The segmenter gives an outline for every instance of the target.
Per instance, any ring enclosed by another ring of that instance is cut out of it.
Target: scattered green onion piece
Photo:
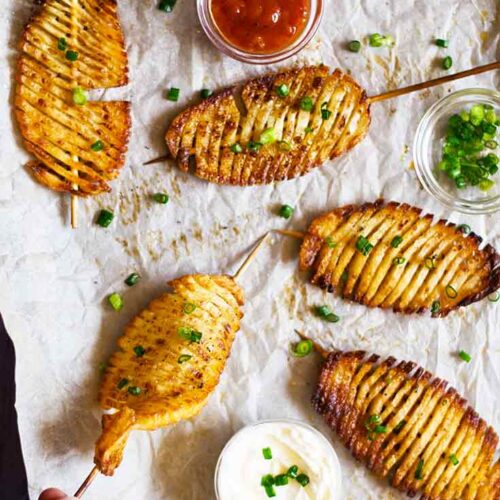
[[[328,322],[335,323],[339,321],[340,317],[332,312],[328,306],[324,305],[322,306],[317,306],[315,309],[316,315]]]
[[[280,207],[279,214],[280,216],[286,219],[288,219],[293,215],[294,211],[294,207],[293,207],[289,205],[283,205]]]
[[[287,141],[281,140],[283,141],[279,141],[278,145],[280,150],[284,152],[287,152],[291,150],[291,144]]]
[[[184,355],[180,355],[178,359],[178,364],[182,364],[188,361],[192,358],[192,356],[187,354],[182,354]]]
[[[201,97],[202,99],[206,99],[210,97],[213,93],[212,90],[211,90],[207,88],[203,88],[200,92]]]
[[[175,6],[177,0],[161,0],[158,7],[160,11],[169,12],[167,13],[172,12]]]
[[[392,248],[396,248],[402,243],[403,239],[400,235],[398,235],[394,237],[391,242],[391,246]]]
[[[459,463],[459,461],[456,455],[455,454],[451,454],[449,457],[450,462],[455,466],[457,466]]]
[[[60,39],[59,37],[57,48],[61,51],[66,51],[68,46],[68,44],[66,38],[62,37]]]
[[[118,382],[117,387],[118,389],[122,389],[129,384],[129,380],[127,378],[123,378]]]
[[[180,94],[180,90],[179,88],[171,87],[167,92],[166,99],[173,102],[177,102],[179,98]]]
[[[448,297],[453,299],[457,297],[458,293],[456,289],[451,285],[448,284],[445,289],[445,292]]]
[[[396,265],[402,265],[407,260],[403,257],[395,257],[393,260],[393,264]]]
[[[376,425],[374,429],[373,430],[376,434],[380,434],[387,433],[387,427],[383,425]]]
[[[295,478],[298,483],[303,487],[305,487],[309,484],[310,480],[308,476],[306,474],[302,473]]]
[[[272,454],[271,448],[267,447],[262,449],[262,452],[264,459],[269,460],[273,459]]]
[[[438,313],[440,311],[441,307],[440,302],[438,301],[434,301],[431,306],[431,313],[434,314]]]
[[[494,182],[490,179],[482,179],[478,185],[479,189],[483,191],[487,191],[493,187],[494,186]]]
[[[307,126],[304,130],[306,134],[311,133],[315,130],[314,129],[308,126],[308,128]]]
[[[471,106],[470,115],[470,119],[471,123],[475,126],[479,126],[483,120],[485,116],[484,106],[479,104],[478,104]]]
[[[325,240],[327,246],[332,249],[335,248],[336,244],[336,243],[331,236],[328,236]]]
[[[263,145],[262,143],[254,141],[250,141],[247,145],[248,150],[252,152],[258,152],[261,148]]]
[[[264,145],[269,144],[275,143],[277,139],[275,129],[272,127],[266,129],[261,133],[259,142]]]
[[[72,96],[73,102],[77,105],[83,106],[84,105],[88,102],[88,99],[86,94],[84,90],[80,87],[75,87],[72,92]]]
[[[367,238],[361,235],[357,239],[356,244],[356,249],[366,257],[373,248],[373,245],[369,242]]]
[[[115,293],[110,294],[108,297],[108,301],[112,308],[116,311],[120,311],[123,309],[124,305],[124,301],[121,295],[115,292]]]
[[[289,95],[290,91],[289,87],[285,84],[281,84],[276,87],[276,91],[277,95],[281,97],[285,97]]]
[[[231,145],[230,149],[233,153],[238,154],[239,154],[243,152],[243,148],[242,147],[239,143],[234,143],[236,144]]]
[[[99,140],[97,141],[91,145],[91,147],[92,151],[97,152],[99,152],[103,150],[104,149],[104,145],[103,141]]]
[[[305,339],[300,341],[296,344],[295,345],[292,350],[292,354],[297,357],[304,357],[310,354],[313,350],[313,344],[311,340]]]
[[[449,44],[448,40],[444,39],[437,39],[436,38],[435,43],[438,47],[444,48],[448,48]]]
[[[186,302],[183,307],[183,312],[188,315],[193,313],[197,308],[197,306],[196,305],[192,303]]]
[[[468,363],[472,360],[472,358],[466,351],[462,350],[460,350],[459,353],[459,357],[464,361]]]
[[[111,211],[104,209],[100,211],[100,212],[97,219],[97,224],[102,227],[105,228],[109,227],[109,226],[112,222],[114,218],[114,213]]]
[[[288,469],[287,473],[288,477],[295,479],[297,477],[299,468],[298,467],[297,465],[293,465]]]
[[[495,303],[499,301],[500,299],[500,292],[495,292],[494,294],[490,294],[488,297],[488,300],[491,302]]]
[[[333,112],[328,109],[327,110],[328,102],[323,102],[321,106],[321,115],[322,119],[326,121],[327,120],[331,117],[332,113]]]
[[[265,491],[268,497],[271,498],[276,496],[276,493],[273,486],[266,486],[265,489]]]
[[[484,143],[487,148],[495,150],[493,149],[495,149],[499,146],[498,145],[497,141],[493,140],[489,140]]]
[[[310,112],[313,109],[314,105],[312,98],[309,96],[305,96],[301,99],[300,104],[300,109]]]
[[[369,36],[369,43],[370,47],[382,47],[384,43],[384,36],[378,33],[374,33]]]
[[[167,204],[169,200],[169,196],[167,194],[163,193],[154,193],[152,197],[155,202],[161,204]]]
[[[445,56],[447,57],[443,58],[441,65],[444,70],[448,70],[452,67],[453,63],[452,57],[450,56]]]
[[[140,357],[144,356],[145,352],[146,352],[145,348],[141,345],[138,345],[133,348],[134,354],[135,352],[136,357]]]
[[[130,386],[128,389],[128,393],[135,396],[138,396],[142,393],[141,388],[140,388],[136,386]]]
[[[278,486],[283,486],[288,484],[288,476],[285,474],[280,474],[276,476],[275,477],[275,485]]]
[[[188,327],[179,327],[178,329],[178,333],[180,337],[193,343],[200,343],[202,337],[202,333],[193,329],[194,328]]]
[[[136,273],[132,273],[124,281],[126,285],[130,287],[134,286],[138,283],[140,279],[140,275]]]
[[[422,459],[420,459],[417,465],[417,467],[415,473],[415,479],[420,480],[423,478],[423,472],[424,460]]]
[[[426,257],[424,263],[426,268],[427,268],[430,270],[435,269],[436,265],[435,264],[435,258],[434,256],[432,257]]]
[[[359,52],[361,48],[361,44],[360,41],[356,40],[353,40],[348,43],[348,50],[354,53],[358,53]]]
[[[78,52],[72,50],[68,50],[65,55],[66,59],[72,62],[74,62],[78,59],[79,55]]]
[[[471,228],[469,225],[465,224],[460,224],[462,225],[457,226],[457,230],[465,235],[467,235],[471,232]]]
[[[261,478],[261,486],[267,487],[268,486],[273,486],[274,484],[274,476],[270,475],[272,474],[267,474]]]

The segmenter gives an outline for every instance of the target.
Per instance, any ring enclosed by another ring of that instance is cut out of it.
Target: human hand
[[[42,492],[39,498],[39,500],[69,500],[74,498],[76,497],[71,497],[69,496],[65,493],[55,488],[49,488]]]

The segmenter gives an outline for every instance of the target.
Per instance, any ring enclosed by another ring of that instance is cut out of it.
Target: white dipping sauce
[[[338,459],[331,445],[323,435],[308,425],[293,421],[270,421],[243,428],[228,443],[221,454],[216,473],[216,489],[219,500],[266,500],[268,497],[264,488],[261,484],[262,477],[269,474],[274,476],[286,473],[291,466],[297,465],[300,473],[306,474],[310,480],[309,484],[303,488],[295,479],[289,478],[287,486],[274,486],[276,500],[338,500],[342,499],[340,466]],[[263,448],[271,448],[272,459],[268,460],[263,457]]]

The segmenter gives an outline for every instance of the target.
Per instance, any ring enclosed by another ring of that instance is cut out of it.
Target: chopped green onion
[[[314,105],[312,98],[309,96],[305,96],[301,99],[300,104],[300,109],[310,112],[313,109]]]
[[[287,152],[291,150],[291,145],[288,141],[281,140],[278,144],[280,151]]]
[[[118,382],[117,387],[118,389],[122,389],[129,384],[129,380],[127,378],[123,378]]]
[[[295,345],[292,350],[292,354],[297,357],[304,357],[310,354],[313,350],[313,344],[311,340],[305,339],[300,341],[296,344]]]
[[[437,39],[436,38],[435,43],[438,47],[444,48],[448,48],[449,44],[448,40],[444,39]]]
[[[163,204],[167,204],[169,200],[169,196],[167,194],[163,193],[157,193],[153,194],[152,198],[156,203]]]
[[[126,285],[130,287],[134,286],[138,283],[140,279],[140,275],[136,273],[132,273],[124,281]]]
[[[254,141],[250,141],[247,145],[248,150],[252,152],[258,152],[261,148],[263,145],[262,143]]]
[[[402,243],[403,239],[400,235],[398,235],[394,237],[391,242],[391,247],[396,248]]]
[[[327,246],[332,249],[335,248],[336,244],[336,243],[331,236],[328,236],[325,240]]]
[[[273,486],[266,486],[265,489],[265,491],[268,497],[271,498],[276,496],[276,493]]]
[[[130,386],[128,389],[128,393],[135,396],[138,396],[142,393],[141,388],[140,388],[136,386]]]
[[[489,140],[484,143],[487,148],[491,149],[495,149],[499,146],[498,145],[497,141],[493,140]]]
[[[301,473],[295,478],[298,483],[303,487],[307,486],[308,485],[310,481],[309,477],[305,474]]]
[[[274,484],[274,476],[270,475],[272,474],[267,474],[261,478],[261,486],[267,487],[268,486],[273,486]]]
[[[267,447],[262,449],[262,452],[265,459],[268,460],[272,459],[272,453],[271,448]]]
[[[470,119],[471,123],[475,126],[479,126],[483,120],[485,116],[485,112],[484,107],[485,106],[478,104],[471,106],[470,115]]]
[[[442,61],[442,68],[446,70],[448,70],[452,67],[453,63],[452,57],[450,56],[446,56]]]
[[[433,257],[426,257],[424,263],[426,268],[427,268],[430,270],[435,269],[436,265],[435,264],[435,256],[431,256]]]
[[[276,476],[275,477],[275,485],[278,486],[283,486],[288,484],[288,476],[285,474],[280,474]]]
[[[115,292],[115,293],[110,294],[108,297],[108,301],[111,306],[115,311],[119,311],[123,309],[124,305],[124,301],[121,295],[120,294]]]
[[[339,321],[340,317],[333,313],[328,306],[324,305],[322,306],[317,306],[315,309],[316,315],[328,322],[335,323]]]
[[[415,479],[420,480],[423,478],[423,472],[424,460],[422,459],[420,459],[417,465],[417,467],[415,473]]]
[[[72,96],[73,102],[77,105],[83,106],[84,105],[88,102],[88,99],[86,94],[84,90],[80,87],[75,87],[72,92]]]
[[[322,119],[326,121],[327,120],[331,117],[332,113],[333,112],[328,109],[327,110],[328,102],[323,102],[321,106],[321,115]]]
[[[259,142],[264,145],[269,144],[275,143],[277,139],[275,129],[273,127],[265,129],[262,133],[261,133]]]
[[[179,88],[171,87],[167,92],[166,99],[170,101],[177,102],[179,98],[180,94],[180,90]]]
[[[276,91],[277,95],[281,97],[285,97],[289,95],[290,91],[289,87],[285,84],[281,84],[276,87]]]
[[[78,59],[79,55],[78,52],[70,50],[68,50],[65,55],[67,60],[74,62]]]
[[[500,292],[495,292],[494,294],[490,294],[488,297],[488,300],[491,302],[495,303],[499,301],[500,299]]]
[[[180,355],[178,359],[178,364],[182,364],[190,360],[192,357],[191,355],[183,354],[184,355]]]
[[[104,209],[102,210],[101,210],[96,221],[98,225],[104,228],[107,228],[112,222],[114,218],[114,213],[111,211]]]
[[[200,343],[202,337],[202,333],[193,329],[194,328],[188,327],[179,327],[178,329],[178,333],[180,337],[193,343]]]
[[[158,7],[160,11],[169,12],[167,13],[172,12],[175,6],[177,0],[161,0]]]
[[[293,465],[288,469],[287,474],[290,478],[296,478],[298,474],[298,467],[297,465]]]
[[[57,48],[61,51],[66,51],[67,49],[68,44],[66,38],[62,37],[60,39],[59,37]]]
[[[361,235],[360,235],[357,241],[356,242],[356,249],[366,257],[373,248],[373,245],[369,242],[367,238]]]
[[[369,45],[372,47],[393,46],[395,43],[394,38],[390,35],[382,35],[378,33],[376,33],[369,36]]]
[[[280,207],[279,214],[280,216],[286,219],[289,219],[293,214],[295,209],[292,206],[288,205],[283,205]]]
[[[194,312],[197,308],[197,306],[196,305],[192,303],[186,302],[183,307],[183,310],[184,314],[188,314],[188,315]]]
[[[200,94],[202,99],[206,99],[210,97],[213,93],[210,89],[204,88],[200,91]]]
[[[99,140],[97,141],[91,145],[91,147],[92,151],[97,152],[99,152],[103,150],[104,149],[104,145],[103,141]]]
[[[349,51],[356,53],[357,53],[360,51],[361,47],[361,45],[360,41],[356,40],[355,40],[348,42],[348,47]]]
[[[238,143],[233,143],[235,144],[231,145],[230,149],[233,153],[238,154],[242,153],[243,151],[243,150],[242,146]]]
[[[457,230],[465,235],[467,235],[471,232],[471,228],[469,225],[465,224],[460,224],[462,225],[457,226]]]
[[[138,345],[133,348],[134,354],[135,352],[136,357],[140,357],[144,356],[145,352],[146,352],[145,348],[141,345]]]
[[[453,299],[457,297],[458,293],[456,289],[451,285],[447,285],[445,289],[445,292],[448,297]]]
[[[400,422],[394,427],[393,432],[397,434],[400,432],[405,425],[407,423],[403,420]]]
[[[456,455],[455,454],[451,454],[449,457],[450,462],[455,466],[457,466],[459,463],[459,461]]]
[[[311,133],[315,130],[313,128],[308,126],[308,128],[307,126],[304,130],[306,134]]]
[[[436,300],[436,301],[433,302],[431,306],[431,313],[434,314],[438,313],[440,311],[441,307],[440,302]]]
[[[463,361],[467,362],[467,363],[471,361],[472,357],[465,351],[464,350],[460,350],[459,352],[459,356]]]
[[[393,260],[393,264],[396,265],[402,265],[407,260],[403,257],[395,257]]]
[[[387,433],[387,427],[383,425],[376,425],[373,430],[376,434],[380,434]]]

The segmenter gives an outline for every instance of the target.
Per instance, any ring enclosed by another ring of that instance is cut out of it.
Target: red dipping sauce
[[[307,24],[310,14],[310,0],[211,0],[210,8],[214,22],[223,37],[234,46],[246,52],[257,54],[266,54],[278,52],[290,46],[300,36]]]

